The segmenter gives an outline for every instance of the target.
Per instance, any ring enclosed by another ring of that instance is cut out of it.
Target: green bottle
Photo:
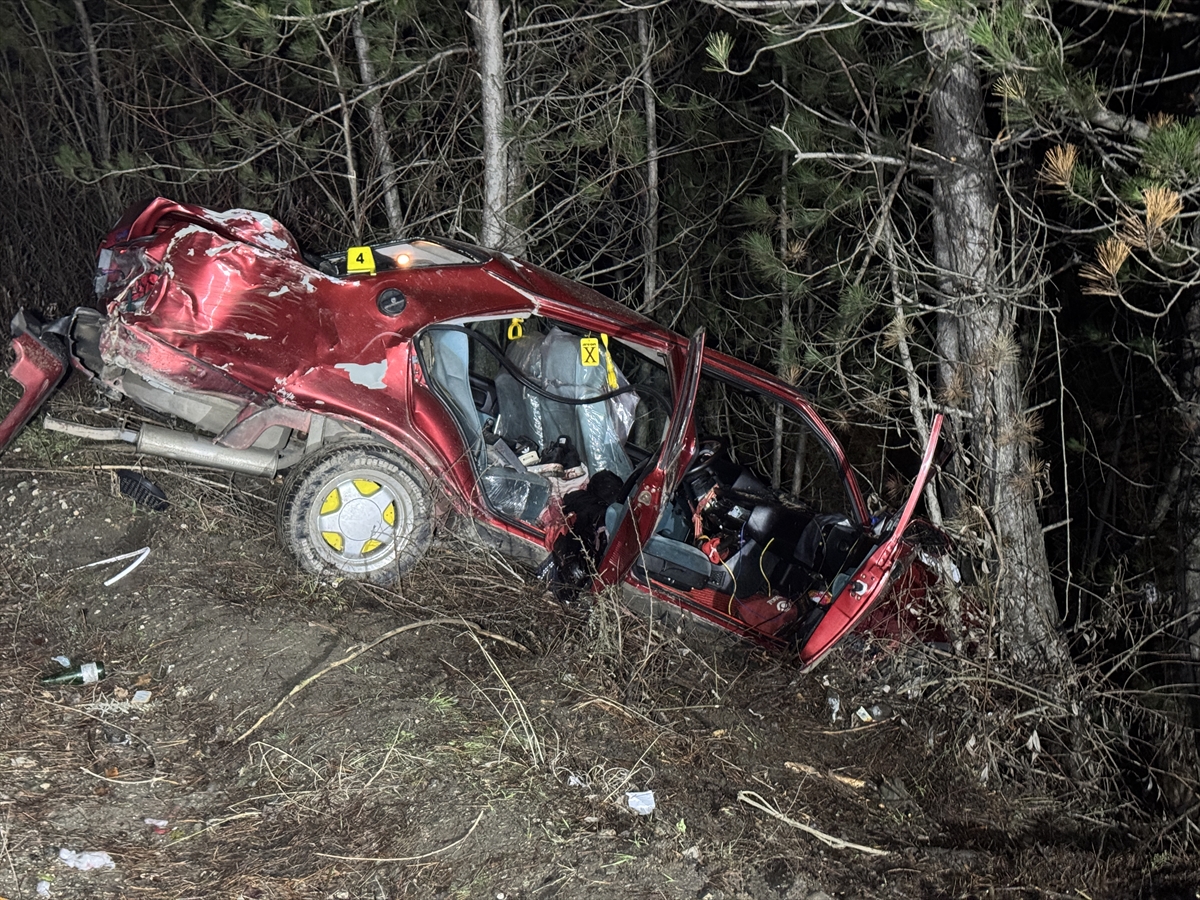
[[[45,676],[40,679],[40,684],[49,685],[93,684],[106,676],[105,665],[101,662],[90,662],[69,668],[58,674]]]

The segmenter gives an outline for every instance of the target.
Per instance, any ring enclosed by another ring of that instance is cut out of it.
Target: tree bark
[[[469,0],[469,10],[479,55],[480,64],[483,143],[483,196],[481,225],[479,239],[484,246],[495,249],[508,249],[508,189],[510,177],[507,148],[503,132],[506,114],[503,33],[499,0]]]
[[[383,114],[381,97],[376,91],[366,98],[369,124],[377,163],[382,181],[385,208],[390,234],[399,236],[403,230],[403,220],[390,135]],[[352,29],[362,84],[368,89],[375,87],[377,80],[369,52],[369,43],[362,26],[363,18],[363,3],[359,2],[353,18]]]
[[[1059,619],[1036,502],[1037,487],[1029,437],[1020,426],[1025,410],[1015,337],[1015,306],[1011,298],[1017,286],[1003,284],[997,264],[997,185],[984,130],[981,80],[972,57],[970,41],[963,27],[953,26],[926,33],[926,45],[936,72],[929,106],[936,150],[942,161],[934,186],[933,222],[935,256],[942,307],[938,320],[938,342],[945,390],[963,397],[959,413],[952,416],[963,456],[967,497],[957,499],[964,504],[977,500],[977,514],[986,510],[992,541],[990,552],[994,565],[995,605],[1010,655],[1021,664],[1053,669],[1067,660],[1065,645],[1055,630]]]
[[[80,23],[80,27],[88,59],[88,65],[97,125],[97,146],[99,161],[102,167],[107,168],[111,160],[111,141],[108,108],[100,67],[98,47],[93,27],[82,0],[75,0],[74,4]]]
[[[653,46],[647,10],[641,9],[637,16],[639,42],[642,55],[642,75],[646,136],[646,199],[645,220],[643,225],[644,271],[642,309],[648,311],[654,308],[657,295],[659,178],[659,151],[657,139],[657,110],[653,76]]]
[[[1181,602],[1181,637],[1184,644],[1183,656],[1189,670],[1186,677],[1195,683],[1200,683],[1200,300],[1193,303],[1186,316],[1186,331],[1181,359],[1180,389],[1185,403],[1181,412],[1188,434],[1183,450],[1183,475],[1178,493],[1177,515],[1181,552],[1178,557],[1177,586]],[[1200,723],[1200,704],[1193,702],[1191,708],[1194,722]]]

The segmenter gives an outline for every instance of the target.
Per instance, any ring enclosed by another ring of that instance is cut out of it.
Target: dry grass
[[[1190,856],[1193,813],[1174,812],[1190,781],[1175,699],[1130,690],[1130,679],[1170,636],[1170,623],[1155,621],[1128,636],[1140,649],[1114,672],[1093,664],[1069,682],[1030,683],[992,662],[913,650],[887,657],[848,652],[825,668],[849,709],[878,700],[883,682],[897,714],[866,730],[829,721],[821,680],[800,676],[789,662],[728,641],[707,650],[669,627],[629,613],[616,593],[593,599],[587,612],[566,612],[521,568],[468,540],[448,536],[396,590],[314,583],[280,565],[269,529],[268,495],[166,466],[159,476],[177,504],[170,527],[239,544],[212,557],[154,562],[225,579],[205,602],[267,636],[275,623],[308,622],[331,642],[312,665],[227,707],[202,693],[179,693],[202,680],[195,666],[167,671],[183,641],[216,640],[214,629],[151,643],[117,624],[82,620],[73,611],[96,584],[82,575],[47,580],[43,563],[17,554],[0,563],[0,588],[20,600],[0,610],[7,655],[0,679],[0,755],[15,803],[0,808],[0,879],[26,881],[38,871],[27,860],[59,845],[112,847],[128,896],[326,898],[338,890],[365,897],[495,896],[534,871],[563,896],[653,896],[667,874],[690,891],[766,896],[762,878],[873,897],[936,888],[961,894],[1006,884],[1036,884],[1065,893],[1077,886],[1097,898],[1096,856],[1071,844],[1099,837],[1160,861],[1146,879],[1174,878]],[[532,651],[472,638],[463,629],[408,632],[311,682],[243,746],[230,739],[307,677],[403,621],[464,616]],[[905,867],[875,893],[874,875],[847,868],[844,849],[822,858],[803,832],[736,802],[750,791],[782,816],[860,845],[905,852]],[[54,650],[69,641],[76,652],[122,661],[121,674],[93,688],[44,693],[33,678]],[[89,703],[115,699],[144,673],[162,706],[139,724]],[[231,673],[207,672],[213,691],[264,676],[278,658],[264,654]],[[140,828],[116,841],[111,816],[158,815],[172,822],[165,836]],[[152,606],[175,587],[149,569],[125,589]],[[660,809],[645,819],[626,809],[625,791],[653,789]],[[1158,785],[1151,804],[1134,805],[1129,782],[1148,776]],[[59,870],[55,896],[71,897],[73,875]],[[197,605],[182,628],[199,627],[210,607]],[[1110,633],[1137,625],[1132,616],[1105,624]],[[975,853],[984,862],[963,866],[959,852]],[[1050,857],[1023,850],[1037,842]]]

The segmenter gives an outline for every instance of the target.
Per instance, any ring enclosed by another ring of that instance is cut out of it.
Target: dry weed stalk
[[[1151,670],[1169,663],[1180,625],[1180,619],[1149,621],[1147,615],[1120,607],[1120,596],[1106,598],[1103,621],[1092,620],[1088,639],[1093,646],[1121,645],[1125,650],[1038,680],[1008,667],[1004,659],[956,656],[917,644],[890,661],[889,678],[899,692],[922,698],[922,706],[954,710],[930,728],[949,737],[941,739],[959,767],[987,785],[1010,782],[1042,786],[1054,800],[1044,815],[1055,810],[1087,828],[1130,829],[1153,842],[1182,841],[1191,845],[1200,829],[1200,760],[1185,708],[1195,698],[1152,683],[1164,681],[1161,673],[1150,679]],[[1140,793],[1131,795],[1132,784],[1141,784]]]
[[[508,644],[524,652],[529,652],[523,645],[502,636],[484,631],[474,624],[463,619],[447,618],[438,618],[420,621],[393,629],[371,642],[355,650],[346,656],[330,664],[298,684],[266,713],[261,716],[253,725],[235,739],[234,743],[239,743],[252,734],[273,715],[290,699],[327,673],[354,660],[376,646],[403,633],[423,627],[435,625],[454,625],[465,626],[483,649],[477,634],[481,633],[488,637]]]
[[[500,682],[506,698],[505,709],[513,709],[515,722],[491,699],[490,695],[472,681],[472,685],[484,696],[505,725],[505,734],[513,734],[524,748],[534,768],[543,768],[547,759],[544,745],[525,704],[494,659],[473,632],[472,636],[492,671]]]
[[[835,849],[852,849],[869,855],[882,856],[888,855],[889,851],[859,844],[835,837],[812,827],[796,821],[785,815],[766,801],[757,793],[753,791],[739,791],[737,797],[738,801],[760,810],[792,827],[802,831],[815,837],[823,843]]]

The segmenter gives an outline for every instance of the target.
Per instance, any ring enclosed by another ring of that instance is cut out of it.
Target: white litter
[[[62,847],[59,852],[59,860],[70,867],[85,871],[103,868],[115,868],[115,864],[107,852],[101,851],[86,851],[78,852]]]
[[[39,897],[49,898],[51,895],[50,886],[50,882],[43,880],[39,880],[36,886],[36,892]]]
[[[146,558],[150,552],[150,547],[146,546],[141,549],[76,567],[69,571],[91,568],[129,559],[134,560],[128,566],[107,580],[103,583],[106,587],[115,584],[137,568]]]
[[[58,656],[52,657],[52,661],[56,662],[63,668],[69,668],[71,664],[70,658],[64,655],[60,655]]]
[[[626,797],[629,808],[634,812],[640,815],[650,815],[655,809],[656,805],[653,791],[642,791],[638,792],[627,792]]]
[[[1025,745],[1025,747],[1031,751],[1032,757],[1034,760],[1042,749],[1038,732],[1035,727],[1029,738]]]
[[[150,700],[152,695],[150,691],[144,690],[136,690],[131,699],[131,703],[135,705],[142,705],[147,704]]]

